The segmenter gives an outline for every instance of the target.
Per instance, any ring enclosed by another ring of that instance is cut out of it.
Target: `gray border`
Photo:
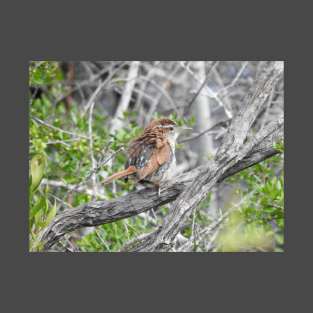
[[[292,8],[289,17],[286,8],[262,3],[252,7],[251,1],[240,7],[237,1],[218,7],[211,4],[204,8],[195,3],[189,9],[181,2],[171,8],[168,1],[164,7],[159,1],[150,6],[143,2],[138,8],[133,2],[126,3],[116,2],[114,6],[102,2],[102,9],[89,3],[85,9],[77,4],[55,3],[50,6],[38,5],[32,8],[29,2],[13,4],[5,13],[1,23],[6,23],[1,30],[8,32],[2,38],[2,48],[4,65],[1,69],[2,85],[2,121],[1,125],[2,143],[2,163],[4,171],[1,182],[5,203],[2,207],[2,279],[6,292],[1,306],[9,305],[11,312],[18,311],[17,306],[46,310],[90,311],[95,305],[105,311],[111,304],[116,312],[121,306],[129,310],[135,303],[136,309],[166,311],[180,308],[190,311],[200,311],[196,308],[201,304],[206,311],[217,309],[222,312],[227,309],[254,312],[280,311],[297,303],[292,311],[305,307],[304,301],[310,289],[303,286],[311,271],[312,260],[309,255],[312,218],[306,215],[312,212],[311,200],[304,197],[311,194],[310,172],[307,168],[301,171],[299,165],[311,164],[310,141],[303,136],[312,133],[307,130],[312,114],[303,114],[300,110],[311,107],[311,96],[304,100],[304,91],[311,91],[310,67],[305,59],[306,49],[301,46],[300,39],[309,40],[311,27],[299,29],[311,11],[306,7],[300,15],[299,10]],[[33,59],[104,60],[136,59],[144,59],[272,59],[287,60],[286,87],[286,177],[287,216],[286,223],[286,252],[281,254],[157,254],[29,254],[27,235],[27,190],[26,186],[28,161],[27,96],[27,61]],[[142,12],[144,8],[150,12],[149,16]],[[295,21],[297,13],[300,21]]]

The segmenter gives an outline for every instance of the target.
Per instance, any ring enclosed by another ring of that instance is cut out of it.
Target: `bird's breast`
[[[146,178],[148,180],[154,183],[159,183],[162,181],[166,181],[171,179],[172,177],[173,179],[172,175],[175,171],[176,163],[176,159],[175,154],[171,148],[171,150],[170,157],[168,161],[162,164],[153,174]]]

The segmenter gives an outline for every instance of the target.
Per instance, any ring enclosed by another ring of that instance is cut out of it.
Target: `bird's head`
[[[171,140],[177,141],[176,140],[177,138],[183,131],[191,129],[191,128],[183,126],[178,126],[175,122],[171,120],[166,118],[165,118],[160,119],[151,121],[145,129],[145,131],[149,131],[154,130],[152,131],[157,131],[166,136]]]

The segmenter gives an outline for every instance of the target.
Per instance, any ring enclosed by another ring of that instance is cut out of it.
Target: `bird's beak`
[[[179,127],[177,127],[177,132],[180,134],[186,131],[191,130],[193,129],[191,127],[181,126]]]

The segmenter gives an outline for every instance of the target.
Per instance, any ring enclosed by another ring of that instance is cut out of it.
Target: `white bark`
[[[115,133],[114,132],[122,127],[122,123],[123,115],[128,109],[131,98],[132,92],[133,92],[140,65],[140,61],[133,61],[130,66],[124,90],[122,96],[111,125],[111,133]]]
[[[211,102],[210,104],[211,99],[202,93],[201,92],[195,101],[193,108],[193,113],[195,117],[196,121],[195,130],[199,133],[211,127],[212,125]],[[213,156],[214,152],[213,140],[211,135],[205,134],[194,142],[194,146],[198,149],[198,164],[202,164],[206,162],[209,156]],[[196,90],[200,87],[202,82],[206,80],[206,61],[194,61],[193,66],[195,74],[199,79],[196,83]]]

